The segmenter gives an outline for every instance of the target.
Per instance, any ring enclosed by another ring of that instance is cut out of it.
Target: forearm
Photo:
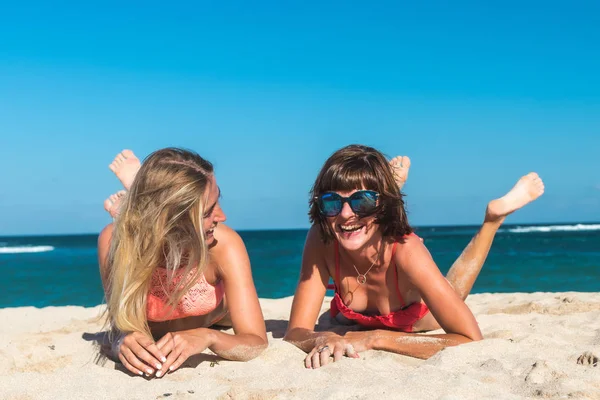
[[[455,334],[424,335],[382,330],[375,330],[371,331],[349,332],[344,336],[356,349],[369,349],[386,351],[422,359],[427,359],[446,347],[454,346],[473,341],[469,338],[461,335]]]
[[[379,329],[373,339],[372,349],[381,350],[395,353],[422,359],[428,359],[444,348],[470,342],[473,341],[465,336],[454,334],[424,335],[397,332],[391,332],[380,330]]]
[[[340,336],[332,332],[315,332],[311,330],[303,328],[292,328],[286,333],[284,340],[296,346],[307,353],[308,353],[314,348],[319,345],[323,345],[333,336]]]
[[[261,354],[263,350],[267,348],[268,344],[267,340],[255,334],[229,334],[209,328],[211,339],[209,349],[219,356],[223,358],[235,361],[247,361],[252,359]]]

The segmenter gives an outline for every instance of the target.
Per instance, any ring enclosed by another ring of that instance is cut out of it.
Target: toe
[[[134,152],[128,149],[124,149],[121,153],[122,156],[126,159],[131,158],[135,158]]]
[[[104,201],[104,209],[109,212],[111,212],[110,211],[112,207],[113,203],[109,198]]]
[[[402,167],[405,168],[409,168],[411,164],[411,161],[409,157],[408,156],[404,156],[403,158],[402,156]]]

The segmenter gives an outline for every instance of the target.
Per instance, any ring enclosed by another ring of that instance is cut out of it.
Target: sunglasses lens
[[[324,216],[330,217],[337,216],[340,212],[342,208],[342,203],[340,198],[338,195],[331,193],[326,193],[319,198],[319,203],[320,210]]]
[[[369,214],[374,212],[377,206],[377,200],[378,196],[376,192],[370,191],[361,191],[353,194],[350,199],[350,204],[352,209],[355,213],[364,215]]]

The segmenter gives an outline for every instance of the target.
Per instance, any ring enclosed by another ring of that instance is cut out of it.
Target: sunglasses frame
[[[354,209],[352,205],[351,201],[356,194],[368,193],[373,194],[377,203],[380,195],[378,192],[370,190],[360,190],[347,197],[342,196],[335,192],[326,192],[314,198],[321,214],[326,217],[337,217],[341,212],[345,203],[348,203],[353,212],[357,215],[361,215],[364,216],[369,215],[372,213],[363,214]],[[336,201],[341,201],[341,206],[338,212],[334,215],[330,215],[326,214],[323,210],[322,203],[322,197],[329,194],[337,196]],[[377,208],[377,204],[372,211],[375,212]]]

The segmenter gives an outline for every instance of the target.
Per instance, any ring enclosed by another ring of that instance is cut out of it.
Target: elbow
[[[259,342],[257,339],[256,343],[245,345],[239,345],[227,350],[221,350],[216,353],[221,357],[233,361],[245,362],[256,358],[261,355],[268,346],[268,341],[261,338]]]
[[[479,332],[475,335],[473,335],[469,337],[471,341],[479,341],[483,340],[483,337],[481,333]]]
[[[483,336],[480,329],[478,325],[475,325],[475,329],[471,333],[468,337],[472,340],[470,341],[479,341],[483,340]]]
[[[455,332],[449,331],[445,331],[452,336],[453,345],[458,345],[467,343],[480,341],[484,339],[479,329],[470,330],[454,331]]]
[[[264,343],[254,346],[249,346],[245,351],[240,353],[239,356],[235,358],[237,359],[235,360],[243,362],[249,361],[261,355],[268,346],[268,343]]]
[[[467,341],[468,342],[475,342],[483,340],[483,337],[481,331],[478,329],[477,329],[472,332],[469,332],[463,335]]]

